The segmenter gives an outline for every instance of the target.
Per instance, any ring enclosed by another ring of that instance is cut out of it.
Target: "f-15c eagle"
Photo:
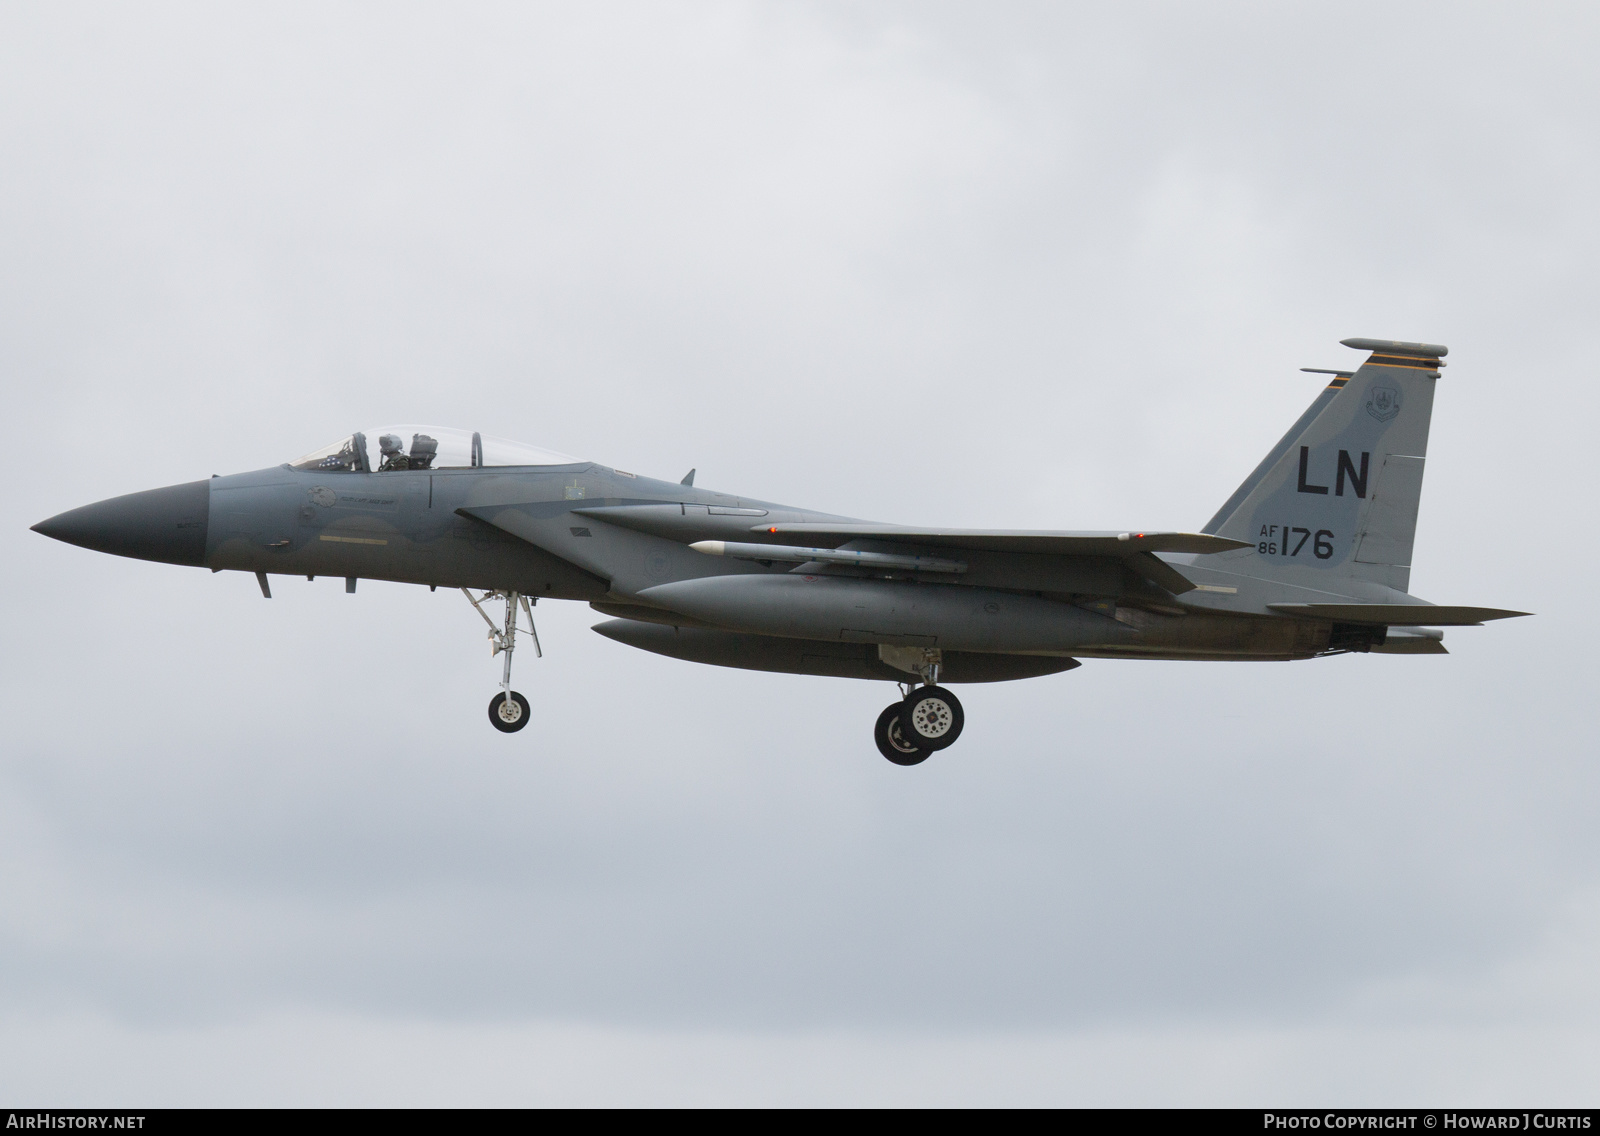
[[[661,481],[470,431],[408,425],[358,432],[283,466],[120,496],[66,512],[32,527],[45,536],[116,555],[254,574],[270,599],[269,575],[342,576],[351,592],[362,577],[461,589],[484,620],[504,668],[487,716],[504,733],[523,729],[532,711],[510,680],[520,612],[538,650],[531,608],[540,598],[584,601],[611,618],[593,628],[609,639],[674,658],[747,669],[894,681],[903,689],[874,726],[877,748],[894,764],[914,765],[955,742],[965,724],[961,704],[944,683],[1004,681],[1066,671],[1085,658],[1282,661],[1351,652],[1443,653],[1441,627],[1473,625],[1523,612],[1430,604],[1408,593],[1410,567],[1434,392],[1447,348],[1429,344],[1347,338],[1343,344],[1370,354],[1354,372],[1314,370],[1333,379],[1199,533],[948,529],[870,523],[694,487],[694,470],[679,483]],[[498,620],[483,605],[503,602]]]

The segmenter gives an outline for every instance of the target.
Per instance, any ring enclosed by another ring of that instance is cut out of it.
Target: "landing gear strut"
[[[488,625],[492,648],[491,657],[504,653],[501,691],[489,702],[488,717],[496,729],[507,733],[516,732],[526,726],[531,716],[530,703],[521,693],[511,690],[511,670],[517,630],[518,608],[527,615],[528,631],[532,636],[537,658],[542,656],[542,650],[534,624],[529,598],[514,591],[489,591],[476,599],[467,588],[462,588],[463,593]],[[497,597],[504,599],[506,606],[503,626],[498,625],[483,609],[482,603]]]
[[[909,684],[902,700],[884,709],[875,725],[874,736],[880,752],[890,761],[900,765],[918,765],[935,751],[946,748],[956,741],[964,727],[964,710],[952,692],[937,685],[942,654],[936,649],[879,648],[880,657],[890,664],[919,675],[924,685]]]

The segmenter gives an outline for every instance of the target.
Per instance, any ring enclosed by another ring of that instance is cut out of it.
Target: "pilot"
[[[404,470],[410,468],[402,440],[398,435],[384,434],[379,438],[379,446],[382,457],[379,471]]]

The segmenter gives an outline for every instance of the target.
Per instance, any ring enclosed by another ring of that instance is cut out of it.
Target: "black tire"
[[[934,751],[946,748],[956,741],[964,726],[964,711],[958,699],[947,689],[936,686],[922,686],[912,691],[902,703],[901,714],[902,731],[906,740],[921,748]]]
[[[526,698],[518,692],[512,691],[510,697],[515,717],[508,721],[501,713],[502,704],[506,703],[506,696],[503,692],[493,697],[488,708],[488,715],[491,722],[498,730],[508,733],[519,731],[527,725],[531,717],[531,708]]]
[[[931,750],[907,745],[899,730],[899,718],[902,707],[899,702],[886,707],[880,715],[874,728],[874,738],[881,753],[892,763],[903,766],[916,765],[926,760],[931,754]]]

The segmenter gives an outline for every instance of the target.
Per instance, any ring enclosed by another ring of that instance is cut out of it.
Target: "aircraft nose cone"
[[[190,566],[203,566],[207,536],[210,488],[209,481],[203,480],[108,499],[60,514],[32,526],[32,530],[58,540],[110,554]]]

